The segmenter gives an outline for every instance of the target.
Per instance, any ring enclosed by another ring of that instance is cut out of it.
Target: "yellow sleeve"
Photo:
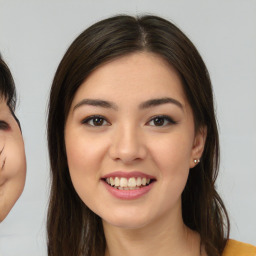
[[[227,244],[222,255],[223,256],[256,256],[256,247],[252,245],[240,242],[233,240],[229,240],[227,243]]]

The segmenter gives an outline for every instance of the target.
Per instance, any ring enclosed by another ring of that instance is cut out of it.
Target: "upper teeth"
[[[148,179],[144,177],[136,177],[138,178],[132,177],[128,179],[124,177],[111,177],[106,179],[106,182],[112,186],[121,187],[130,187],[130,188],[138,186],[136,187],[138,187],[142,185],[145,186],[145,185],[150,183],[150,179]]]

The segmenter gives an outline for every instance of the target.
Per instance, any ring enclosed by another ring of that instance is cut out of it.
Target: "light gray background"
[[[49,90],[56,68],[67,48],[77,35],[94,22],[112,15],[122,13],[130,14],[153,13],[164,17],[172,21],[180,27],[194,43],[199,50],[207,65],[211,76],[216,97],[218,118],[220,127],[221,155],[221,164],[218,188],[228,209],[231,221],[231,237],[241,241],[256,244],[256,167],[255,163],[256,155],[256,24],[256,1],[242,0],[218,0],[214,1],[206,0],[149,1],[93,0],[89,1],[75,0],[70,1],[44,0],[0,0],[0,50],[4,58],[11,68],[16,83],[19,99],[17,114],[21,121],[26,148],[27,158],[27,177],[25,189],[23,194],[5,221],[0,224],[0,255],[9,256],[37,256],[46,255],[45,223],[46,217],[46,211],[49,189],[49,172],[46,142],[46,109]]]

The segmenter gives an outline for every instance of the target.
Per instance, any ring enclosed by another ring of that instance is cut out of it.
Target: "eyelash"
[[[165,125],[161,125],[159,126],[155,125],[153,126],[159,127],[163,127],[171,125],[177,124],[177,122],[173,120],[170,116],[164,115],[159,115],[152,117],[147,123],[147,124],[157,119],[164,119],[164,123]],[[88,123],[91,121],[95,121],[96,119],[100,119],[104,122],[107,122],[109,127],[109,125],[110,125],[108,121],[104,116],[98,115],[94,115],[86,118],[82,121],[82,124],[89,126],[95,127],[99,127],[104,126],[101,121],[101,125],[93,125]],[[166,125],[166,120],[168,122]]]
[[[89,124],[89,122],[97,119],[97,118],[107,122],[109,123],[105,118],[104,116],[98,115],[92,115],[94,116],[90,116],[86,118],[82,121],[82,124],[84,124],[88,126],[99,127],[103,125],[97,126],[98,125],[93,125]]]
[[[0,130],[8,130],[10,126],[4,121],[0,120]]]
[[[152,117],[148,123],[157,119],[163,119],[165,123],[166,120],[168,123],[162,126],[162,124],[160,127],[172,125],[177,124],[177,122],[173,120],[170,116],[164,115],[159,115]],[[157,125],[154,126],[158,127]]]

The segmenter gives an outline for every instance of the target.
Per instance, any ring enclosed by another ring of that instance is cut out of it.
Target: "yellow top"
[[[222,255],[223,256],[256,256],[256,247],[252,245],[240,242],[233,240],[229,240],[227,243],[227,244]]]

